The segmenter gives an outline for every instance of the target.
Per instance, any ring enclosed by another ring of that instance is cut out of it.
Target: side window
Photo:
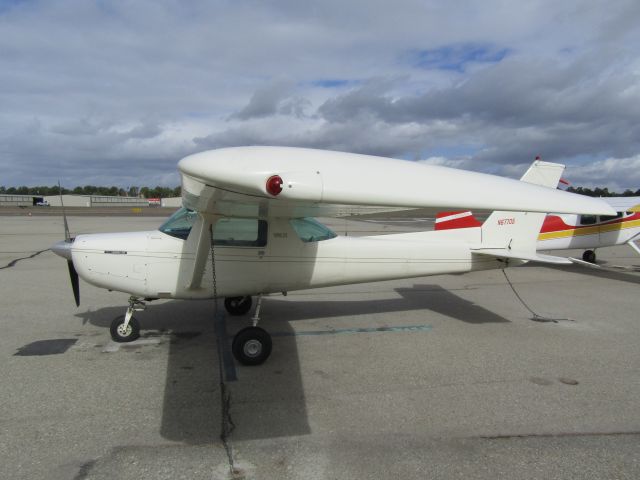
[[[327,227],[323,225],[319,222],[311,218],[299,218],[295,219],[291,219],[290,223],[293,228],[300,239],[305,243],[321,241],[331,239],[336,237],[336,234]]]
[[[594,215],[581,215],[580,218],[580,224],[583,225],[591,225],[596,223],[597,219],[598,218]]]
[[[622,217],[623,213],[622,212],[618,212],[615,216],[600,216],[599,218],[600,222],[604,222],[617,219]]]
[[[262,247],[266,245],[267,241],[267,222],[263,220],[238,218],[220,218],[214,226],[214,244],[222,246],[257,247]]]

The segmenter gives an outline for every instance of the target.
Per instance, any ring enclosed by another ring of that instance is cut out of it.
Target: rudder
[[[481,226],[481,240],[482,248],[492,248],[507,249],[511,251],[532,254],[536,253],[537,239],[546,214],[544,213],[501,211],[494,211]],[[521,181],[528,183],[556,189],[565,168],[565,165],[536,160],[522,177]]]

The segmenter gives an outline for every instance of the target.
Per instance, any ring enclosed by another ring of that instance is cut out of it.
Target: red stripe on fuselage
[[[640,213],[634,213],[633,215],[595,223],[587,225],[570,225],[564,222],[564,221],[561,217],[554,215],[547,215],[543,223],[540,233],[554,232],[572,229],[573,230],[577,230],[587,228],[591,228],[595,226],[606,225],[610,225],[640,219]]]

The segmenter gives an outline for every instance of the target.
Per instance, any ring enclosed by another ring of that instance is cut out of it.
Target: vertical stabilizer
[[[545,213],[501,211],[495,211],[488,218],[481,227],[482,237],[482,247],[487,248],[501,248],[522,253],[536,253],[537,238],[546,215]],[[564,165],[536,160],[521,178],[522,182],[543,186],[555,189],[564,171]]]

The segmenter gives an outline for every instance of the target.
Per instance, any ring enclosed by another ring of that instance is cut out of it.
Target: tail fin
[[[560,258],[537,255],[536,249],[538,235],[545,218],[546,213],[499,211],[494,211],[481,226],[481,248],[473,249],[475,253],[485,254],[508,258],[517,258],[525,260],[537,260],[549,263],[566,263]],[[564,170],[564,165],[535,160],[520,181],[551,188],[556,188]]]

